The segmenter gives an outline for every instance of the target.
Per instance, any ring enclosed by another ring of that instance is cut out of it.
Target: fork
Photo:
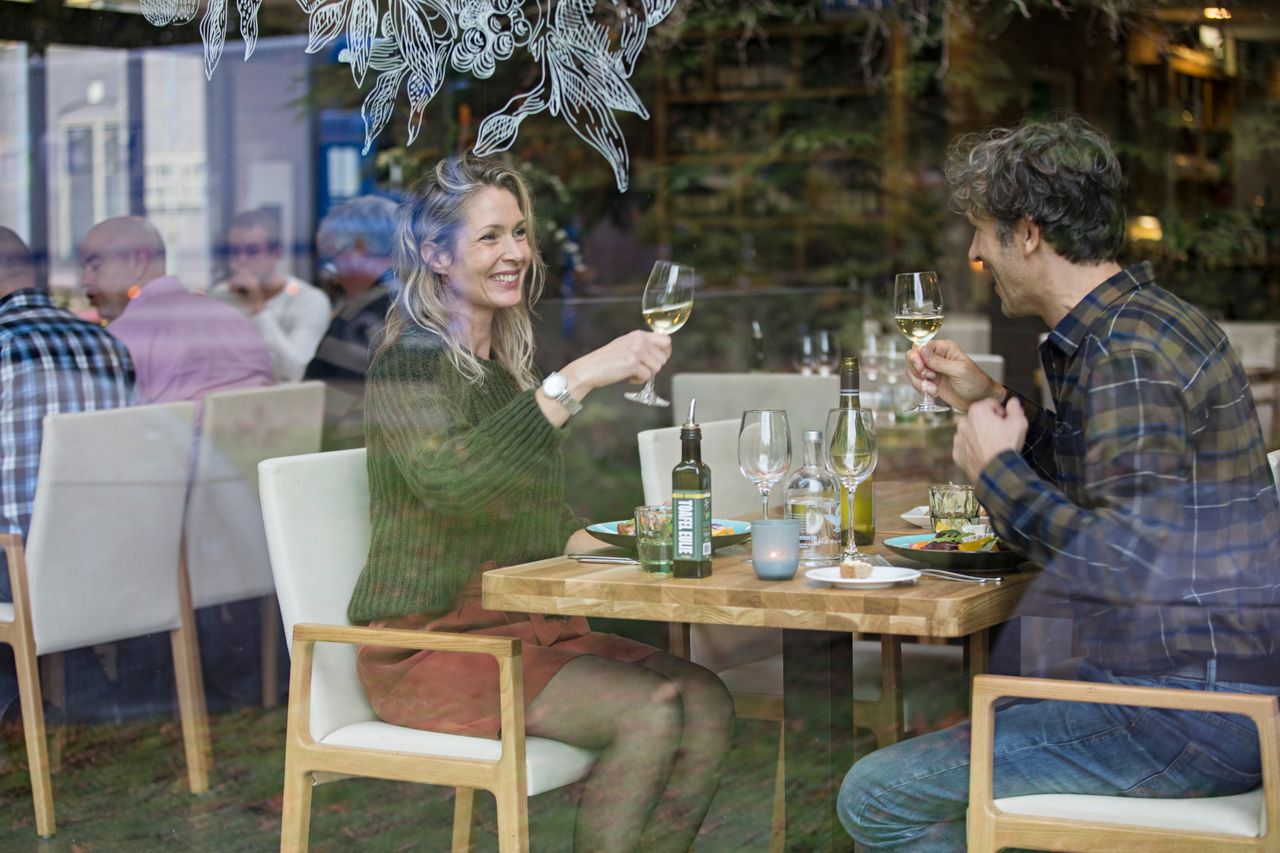
[[[1000,584],[1004,578],[998,576],[982,577],[963,574],[932,568],[922,568],[918,570],[922,575],[961,582],[967,582],[981,584]],[[869,560],[873,565],[888,566],[894,565],[881,555],[871,555]]]

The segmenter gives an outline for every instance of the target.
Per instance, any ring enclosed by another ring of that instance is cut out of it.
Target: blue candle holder
[[[800,522],[795,519],[764,519],[752,521],[752,561],[756,576],[762,580],[787,580],[794,577],[799,567],[799,544]]]

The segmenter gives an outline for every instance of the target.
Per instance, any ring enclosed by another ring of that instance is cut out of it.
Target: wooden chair
[[[474,789],[489,790],[497,801],[499,850],[528,851],[527,797],[577,781],[589,773],[595,754],[557,741],[524,736],[521,651],[519,639],[354,627],[346,619],[347,604],[366,558],[370,540],[369,497],[364,448],[263,461],[259,467],[263,515],[281,613],[291,641],[292,667],[289,701],[281,843],[282,852],[307,849],[312,784],[352,775],[456,787],[453,851],[469,849]],[[501,696],[501,740],[444,734],[397,726],[378,721],[355,674],[356,646],[367,644],[418,649],[442,649],[492,655],[498,661]]]
[[[854,725],[871,730],[880,747],[896,742],[902,735],[904,715],[920,707],[924,690],[937,692],[953,681],[957,698],[963,695],[963,649],[955,646],[902,644],[901,638],[886,636],[879,642],[854,640]],[[733,696],[738,718],[783,721],[783,681],[782,632],[777,629],[714,625],[672,625],[672,650],[716,672]],[[729,518],[759,514],[759,496],[756,487],[738,473],[737,442],[740,418],[701,423],[703,458],[713,471],[712,502],[715,517]],[[645,502],[649,504],[671,500],[670,472],[680,458],[679,427],[642,431],[637,435]],[[785,840],[785,802],[783,796],[785,758],[780,737],[776,779],[771,850],[780,850]]]
[[[190,402],[81,413],[46,416],[30,534],[0,536],[7,557],[13,593],[13,604],[0,604],[0,641],[9,644],[14,652],[38,835],[51,836],[56,830],[37,656],[165,631],[171,638],[190,790],[196,794],[208,790],[208,733],[193,634],[185,573],[175,569],[180,564],[183,502],[187,490],[194,407]]]
[[[185,550],[193,608],[198,609],[257,598],[262,600],[261,638],[262,706],[274,707],[279,693],[278,672],[280,621],[258,494],[257,463],[270,458],[318,452],[320,447],[325,389],[321,381],[217,392],[204,397],[194,473],[185,518]]]
[[[968,847],[969,853],[989,853],[1009,846],[1058,851],[1252,851],[1275,853],[1280,850],[1280,714],[1275,696],[1238,694],[985,675],[975,677],[973,691]],[[993,752],[996,700],[1004,697],[1072,701],[1238,714],[1250,718],[1258,728],[1262,761],[1263,787],[1241,795],[1192,799],[1165,799],[1049,794],[993,799]]]

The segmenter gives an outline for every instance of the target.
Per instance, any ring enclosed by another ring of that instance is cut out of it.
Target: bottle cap
[[[820,430],[803,430],[803,440],[808,441],[821,441],[823,437],[823,432]]]

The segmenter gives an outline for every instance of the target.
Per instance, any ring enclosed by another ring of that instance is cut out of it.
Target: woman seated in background
[[[598,751],[599,756],[580,796],[574,848],[581,851],[688,850],[713,797],[733,729],[732,700],[714,673],[643,643],[590,630],[583,617],[565,619],[488,611],[481,605],[481,575],[489,568],[546,558],[592,542],[564,502],[563,426],[590,391],[625,380],[640,383],[659,370],[670,355],[670,338],[642,330],[629,333],[563,367],[540,385],[534,373],[531,307],[541,291],[546,271],[535,244],[532,201],[523,176],[499,162],[456,156],[440,162],[400,209],[396,264],[405,288],[389,314],[386,337],[370,368],[366,407],[372,534],[369,556],[348,608],[351,622],[390,627],[518,637],[522,641],[526,732]],[[492,737],[499,735],[497,661],[486,655],[364,647],[357,668],[374,710],[386,722],[429,730]]]

